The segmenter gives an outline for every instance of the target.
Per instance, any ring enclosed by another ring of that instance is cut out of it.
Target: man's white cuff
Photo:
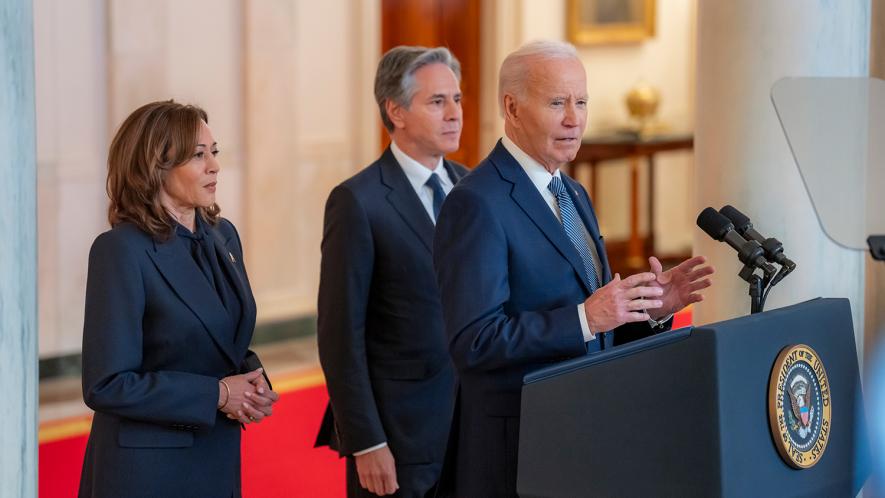
[[[587,319],[585,311],[585,303],[580,303],[582,304],[577,305],[579,317],[580,324],[582,331],[584,342],[589,342],[595,339],[595,334],[590,330]]]
[[[377,450],[383,448],[387,446],[387,442],[384,442],[379,444],[363,450],[356,452],[353,453],[354,456],[361,456]]]

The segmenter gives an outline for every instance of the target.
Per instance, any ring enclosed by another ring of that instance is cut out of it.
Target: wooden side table
[[[627,158],[630,170],[630,236],[627,242],[625,269],[638,270],[646,267],[645,254],[650,254],[654,247],[654,200],[655,154],[667,151],[693,149],[693,134],[688,133],[647,136],[625,133],[617,134],[593,135],[584,139],[574,161],[565,167],[566,173],[573,177],[580,167],[589,167],[591,176],[590,195],[593,200],[597,200],[597,166],[608,161]],[[649,234],[647,238],[641,237],[639,231],[639,161],[644,158],[649,167],[648,184],[647,213],[649,221]]]

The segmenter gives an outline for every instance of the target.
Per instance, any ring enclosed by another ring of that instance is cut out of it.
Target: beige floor
[[[285,376],[317,368],[319,364],[315,335],[302,338],[257,346],[252,348],[259,356],[272,381],[276,376]],[[41,382],[39,388],[39,420],[41,424],[89,414],[91,410],[83,403],[80,377],[66,377]]]

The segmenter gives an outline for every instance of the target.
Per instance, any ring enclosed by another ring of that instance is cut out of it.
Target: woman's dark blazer
[[[218,379],[256,368],[257,358],[248,349],[255,323],[255,304],[243,264],[242,247],[235,227],[223,218],[215,227],[208,227],[220,263],[227,272],[243,307],[240,323],[233,323],[215,292],[190,255],[189,241],[178,237],[160,243],[131,223],[121,223],[98,237],[93,244],[89,258],[83,345],[83,390],[85,403],[95,411],[86,452],[79,492],[79,497],[240,497],[240,426],[216,409],[219,396]]]

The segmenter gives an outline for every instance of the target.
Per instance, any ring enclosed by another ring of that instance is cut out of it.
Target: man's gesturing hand
[[[688,305],[703,300],[703,295],[698,292],[708,287],[712,284],[710,277],[715,271],[712,266],[702,266],[707,260],[702,256],[695,256],[664,272],[660,261],[653,256],[649,258],[650,269],[656,276],[656,280],[648,285],[662,289],[662,298],[663,306],[651,312],[651,316],[656,319],[678,311]]]
[[[396,477],[396,473],[394,459],[389,447],[386,446],[359,456],[355,456],[355,463],[361,486],[371,492],[377,495],[389,495],[395,493],[399,488]]]
[[[656,298],[663,294],[663,290],[659,287],[647,287],[649,283],[655,281],[656,277],[655,273],[646,272],[629,276],[622,280],[618,273],[609,283],[595,291],[585,302],[585,312],[590,330],[595,333],[609,331],[625,323],[632,322],[647,321],[650,317],[645,310],[658,308],[662,306],[662,301]]]

